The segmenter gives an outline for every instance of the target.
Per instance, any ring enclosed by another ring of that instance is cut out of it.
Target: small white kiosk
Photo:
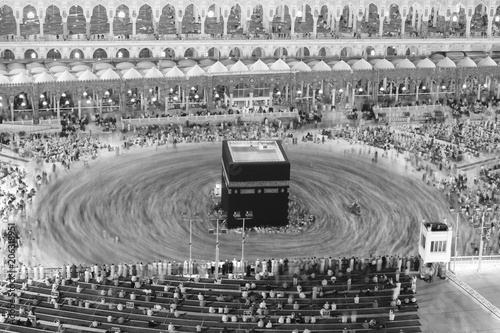
[[[451,226],[442,222],[429,222],[423,221],[420,230],[419,253],[422,265],[422,269],[428,269],[432,275],[439,274],[443,279],[446,274],[444,270],[446,266],[450,261],[451,257],[451,253],[452,237],[453,231]]]

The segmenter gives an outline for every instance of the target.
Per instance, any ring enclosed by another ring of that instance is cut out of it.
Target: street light
[[[189,275],[192,275],[192,223],[194,219],[198,219],[199,218],[199,214],[197,213],[190,217],[187,216],[187,213],[183,213],[182,216],[184,219],[188,219],[189,221],[189,232],[190,236],[189,243]]]
[[[482,260],[483,251],[484,243],[483,245],[484,227],[484,223],[486,212],[491,212],[492,209],[489,207],[485,208],[487,209],[481,211],[478,207],[477,211],[480,211],[482,215],[481,217],[481,221],[480,240],[479,256],[478,261],[478,267],[477,272],[480,273],[481,266]]]
[[[227,216],[222,210],[220,210],[215,213],[214,213],[216,220],[216,242],[215,261],[216,265],[215,266],[215,278],[217,281],[219,273],[218,271],[219,259],[219,222],[220,220],[224,220],[228,217]],[[227,229],[223,229],[221,233],[227,233]],[[213,229],[209,229],[209,233],[213,233]]]
[[[456,227],[455,234],[454,254],[453,266],[453,270],[454,274],[456,272],[455,268],[456,268],[457,253],[458,233],[458,228],[459,218],[460,214],[465,212],[467,210],[464,208],[457,210],[456,224],[455,229]],[[455,210],[452,206],[450,209],[451,214],[452,213],[456,211]]]
[[[241,213],[237,211],[233,213],[233,216],[235,220],[241,220],[243,221],[242,228],[242,253],[241,260],[242,270],[242,274],[244,274],[245,270],[244,259],[244,255],[245,235],[245,220],[249,219],[253,219],[253,212],[251,211],[246,211],[243,217]]]

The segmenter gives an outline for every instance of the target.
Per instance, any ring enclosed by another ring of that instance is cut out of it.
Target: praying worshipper
[[[330,306],[331,310],[335,311],[337,308],[336,304],[333,300]]]
[[[272,323],[270,319],[266,325],[266,328],[272,328]]]
[[[228,314],[223,314],[222,318],[222,322],[228,322],[228,318],[229,319],[227,315]]]
[[[80,292],[84,289],[79,286],[81,285],[78,285],[76,291],[78,293],[82,293]]]
[[[294,305],[293,303],[293,308],[294,310],[298,310],[300,308],[298,303],[295,301]]]
[[[377,300],[374,300],[373,304],[372,302],[372,307],[374,308],[378,308],[378,304]]]
[[[359,297],[357,294],[354,299],[354,303],[357,304],[359,304]]]
[[[224,296],[221,294],[215,299],[219,302],[224,302],[225,300]]]
[[[171,321],[168,326],[168,330],[169,332],[173,332],[175,331],[175,327],[172,323]]]
[[[395,317],[395,315],[392,309],[389,311],[389,321],[394,321]]]
[[[370,326],[367,320],[366,319],[362,325],[363,328],[366,329],[370,328]]]
[[[323,308],[326,310],[328,310],[330,307],[330,303],[329,305],[328,301],[324,304]]]

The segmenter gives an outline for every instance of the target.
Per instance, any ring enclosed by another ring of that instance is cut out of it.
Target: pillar
[[[205,23],[206,17],[201,17],[201,22],[200,27],[201,31],[199,32],[201,32],[201,36],[204,36],[205,34]]]
[[[405,32],[405,28],[406,16],[401,16],[402,23],[401,26],[401,37],[404,37]]]
[[[110,17],[108,23],[109,21],[109,32],[110,38],[113,38],[114,37],[113,28],[114,17]]]
[[[313,16],[313,33],[312,33],[314,38],[316,38],[317,34],[317,24],[318,18],[317,16]]]
[[[90,18],[86,18],[86,34],[87,38],[90,38],[91,34],[91,18],[89,17]]]
[[[231,90],[230,94],[229,105],[229,107],[231,107],[233,106],[233,92]]]
[[[21,37],[21,25],[20,27],[21,23],[20,20],[16,20],[16,31],[17,39],[20,39]]]
[[[165,105],[165,112],[168,112],[168,97],[167,95],[164,99]]]
[[[331,99],[332,102],[331,103],[334,107],[336,104],[336,89],[332,89],[331,94],[332,98]]]
[[[416,26],[416,15],[417,17],[415,9],[412,9],[411,18],[411,24],[412,28],[415,28]]]
[[[492,28],[494,19],[494,15],[493,17],[488,17],[488,24],[487,31],[487,35],[490,39],[492,36]]]
[[[383,36],[384,24],[385,17],[381,17],[380,15],[379,20],[379,36],[381,37]]]
[[[81,118],[82,116],[82,109],[81,100],[78,100],[78,117]]]
[[[143,91],[142,93],[141,91],[140,96],[141,110],[144,110],[145,108],[145,101]]]
[[[56,107],[57,119],[60,119],[60,100],[61,99],[57,98],[56,103]]]
[[[290,35],[293,36],[295,33],[295,24],[296,18],[295,16],[291,16],[291,31]]]
[[[250,92],[249,95],[249,106],[248,106],[249,108],[253,107],[253,92]]]
[[[273,105],[273,93],[274,87],[271,87],[269,91],[269,107],[272,107]]]
[[[67,17],[62,19],[63,34],[63,38],[69,35],[67,23]]]
[[[433,19],[432,25],[433,23],[433,27],[436,27],[437,23],[438,16],[438,12],[435,8]]]
[[[417,31],[420,32],[421,32],[422,22],[422,15],[419,14],[417,20]]]
[[[11,119],[12,121],[16,120],[14,118],[14,103],[12,103],[14,102],[10,103]]]
[[[137,29],[136,30],[137,17],[133,18],[134,17],[131,17],[132,25],[132,36],[135,37],[136,37],[136,33]]]
[[[227,36],[228,26],[228,17],[223,17],[223,36]]]
[[[369,21],[369,4],[365,9],[365,16],[364,14],[365,23],[368,23]]]
[[[399,95],[399,86],[400,86],[399,82],[396,82],[396,88],[395,101],[398,101]]]
[[[472,17],[466,16],[466,38],[470,38],[471,23]]]
[[[43,37],[44,35],[44,23],[45,19],[40,18],[39,21],[39,26],[40,32],[39,30],[40,37]]]

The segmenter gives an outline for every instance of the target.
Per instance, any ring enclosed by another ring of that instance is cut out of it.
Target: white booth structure
[[[427,222],[423,221],[421,225],[420,231],[419,254],[422,259],[422,264],[435,263],[450,263],[451,254],[452,236],[453,232],[452,227],[445,223],[441,222]]]

